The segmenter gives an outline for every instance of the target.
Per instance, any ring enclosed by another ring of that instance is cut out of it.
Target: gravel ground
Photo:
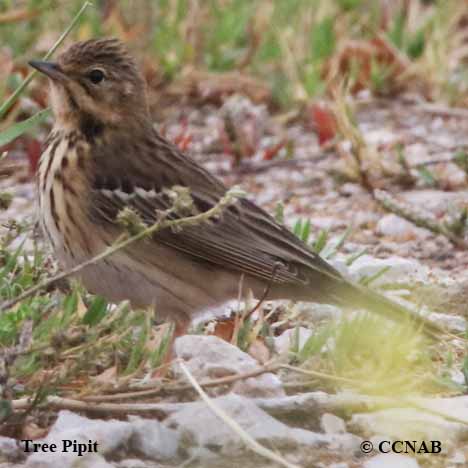
[[[296,117],[288,124],[281,123],[281,116],[272,116],[265,106],[252,103],[243,97],[232,96],[220,107],[182,107],[168,115],[160,129],[171,139],[186,145],[192,156],[230,185],[239,184],[263,207],[273,213],[279,201],[284,203],[285,222],[292,226],[297,218],[310,218],[314,237],[323,229],[328,230],[331,238],[338,238],[351,226],[352,232],[340,251],[348,256],[366,250],[371,257],[353,265],[356,276],[372,267],[381,268],[380,259],[405,258],[392,263],[395,267],[394,282],[408,279],[414,263],[423,279],[420,291],[421,297],[453,314],[436,318],[455,330],[463,330],[468,280],[465,272],[468,261],[468,251],[455,246],[446,239],[384,210],[362,185],[343,175],[347,167],[344,158],[347,146],[343,143],[341,153],[321,150],[315,134],[301,118]],[[456,111],[422,104],[412,95],[395,100],[374,100],[362,95],[356,104],[358,125],[369,147],[377,150],[386,174],[373,180],[376,188],[384,189],[402,202],[439,220],[462,209],[468,201],[468,190],[465,171],[447,160],[467,147],[468,121],[463,110]],[[303,426],[303,420],[292,430],[263,412],[259,414],[272,432],[269,439],[288,450],[294,447],[288,458],[309,466],[361,467],[420,466],[413,458],[381,459],[379,455],[366,461],[360,459],[359,444],[363,435],[390,434],[386,421],[392,420],[398,428],[405,420],[416,421],[421,427],[439,428],[441,434],[452,434],[448,451],[452,466],[463,466],[468,456],[463,444],[466,425],[431,419],[426,415],[407,409],[401,414],[395,408],[389,414],[363,413],[346,422],[339,420],[340,429],[329,434],[324,425],[318,433],[298,428]],[[128,446],[139,452],[136,462],[111,464],[99,459],[103,466],[163,466],[141,461],[145,458],[180,460],[182,448],[193,457],[193,464],[182,466],[230,466],[229,461],[236,460],[244,466],[264,466],[250,456],[241,452],[211,454],[215,445],[237,447],[238,441],[227,434],[225,443],[217,429],[212,432],[189,426],[188,421],[198,421],[189,413],[200,407],[181,406],[177,413],[165,421],[166,427],[151,430],[170,431],[180,423],[181,429],[168,435],[174,439],[174,453],[153,453],[159,446],[147,443],[138,422],[127,423],[120,435],[107,434],[113,445],[128,456]],[[0,224],[9,220],[34,222],[36,218],[36,193],[25,153],[18,148],[0,167],[0,173],[7,175],[0,180],[0,192],[9,190],[14,196],[10,209],[0,212]],[[277,392],[273,398],[256,404],[267,411],[289,404],[279,381],[273,375],[263,389],[254,385],[249,391]],[[228,117],[231,121],[240,142],[248,142],[254,150],[236,166],[232,141],[226,143],[225,121]],[[227,357],[226,343],[213,337],[213,343],[189,343],[184,353],[194,349],[195,344],[208,353],[204,366],[214,356],[214,366],[219,369],[219,356]],[[332,395],[309,393],[316,408],[314,429],[323,424],[323,415],[339,406],[339,402],[330,410]],[[246,401],[220,399],[219,404],[236,414],[251,403],[250,394],[243,388]],[[453,405],[453,414],[462,417],[467,405],[463,397],[446,401]],[[397,159],[402,153],[409,168],[409,181],[395,175],[401,168]],[[242,353],[242,359],[236,357],[232,362],[246,362],[255,367],[256,360],[232,346],[233,354]],[[452,281],[450,288],[433,288],[432,276]],[[281,141],[289,141],[271,161],[264,157]],[[215,423],[204,424],[213,415],[200,413],[202,427],[215,427]],[[68,421],[75,428],[75,416],[62,413],[58,421]],[[431,171],[433,180],[416,168],[422,164]],[[207,446],[199,447],[195,439],[203,434]],[[283,410],[285,414],[303,404],[302,400]],[[80,424],[87,430],[95,423],[84,419]],[[236,372],[226,357],[227,374]],[[452,379],[464,383],[460,369]],[[320,454],[321,463],[317,464],[317,447],[325,447]],[[432,460],[420,461],[422,466],[432,466]],[[188,341],[209,338],[193,335]],[[259,421],[251,421],[253,434]],[[27,466],[36,466],[32,456]],[[331,311],[323,309],[322,313],[331,317]],[[421,438],[439,435],[422,433]],[[437,410],[443,406],[434,400]],[[263,432],[256,437],[262,443]],[[13,163],[15,171],[7,170]]]

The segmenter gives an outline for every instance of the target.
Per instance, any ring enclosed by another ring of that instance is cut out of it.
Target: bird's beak
[[[66,76],[60,67],[57,63],[44,61],[40,61],[32,60],[34,61],[29,61],[29,65],[50,78],[55,81],[63,81],[66,77]]]

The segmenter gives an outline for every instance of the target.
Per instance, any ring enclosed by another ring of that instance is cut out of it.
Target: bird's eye
[[[97,84],[101,82],[102,82],[105,77],[105,76],[102,70],[98,69],[92,69],[88,75],[89,78],[92,83]]]

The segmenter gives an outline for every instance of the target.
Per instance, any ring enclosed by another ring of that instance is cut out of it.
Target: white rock
[[[429,211],[436,216],[444,215],[450,207],[457,204],[465,204],[468,200],[468,191],[449,192],[440,190],[430,189],[425,190],[419,190],[405,191],[401,193],[401,198],[407,202],[413,204],[417,207],[421,207],[425,210]]]
[[[464,374],[461,370],[457,369],[450,369],[449,372],[450,377],[452,381],[456,384],[461,386],[466,384],[465,376]]]
[[[369,128],[365,133],[365,138],[366,142],[370,145],[388,145],[394,142],[398,138],[396,133],[392,129],[388,128]]]
[[[346,225],[346,223],[344,220],[333,217],[324,217],[326,216],[321,217],[315,216],[310,220],[312,227],[316,229],[320,229],[328,231],[340,228]]]
[[[25,466],[32,468],[46,467],[51,468],[72,468],[78,460],[85,466],[90,466],[102,468],[112,467],[101,456],[126,445],[133,433],[133,429],[131,423],[114,420],[92,420],[65,410],[60,412],[56,421],[46,438],[39,442],[56,443],[58,449],[56,453],[44,452],[31,453]],[[76,453],[62,452],[63,440],[71,440],[80,443],[88,443],[89,440],[98,442],[97,453],[86,453],[79,457]]]
[[[346,433],[346,424],[344,420],[337,416],[330,413],[326,413],[322,415],[320,423],[322,430],[327,434],[341,434]]]
[[[314,467],[319,468],[350,468],[349,464],[344,462],[332,463],[332,464],[320,462],[315,465],[314,466]]]
[[[389,269],[372,283],[373,286],[389,284],[395,284],[403,282],[406,284],[410,282],[429,282],[429,269],[415,260],[395,256],[384,259],[378,259],[365,254],[352,263],[348,270],[348,274],[355,282],[365,277],[370,277],[378,273],[384,268],[388,267]]]
[[[282,450],[297,450],[302,447],[312,449],[320,447],[335,451],[348,452],[358,450],[361,439],[351,434],[337,434],[327,435],[296,428],[292,428],[275,419],[256,406],[252,400],[233,394],[211,400],[214,404],[233,419],[252,437],[260,443]],[[202,402],[195,402],[186,405],[184,409],[172,415],[163,422],[169,428],[181,431],[182,440],[187,441],[188,445],[185,449],[204,447],[224,455],[241,453],[246,448],[239,436],[230,428]]]
[[[339,307],[332,305],[326,304],[299,302],[294,307],[294,311],[298,313],[302,317],[306,320],[309,320],[315,323],[324,320],[338,320],[342,315],[342,311]]]
[[[453,456],[449,459],[446,461],[454,465],[461,465],[466,466],[467,459],[463,451],[459,450],[454,452]]]
[[[428,319],[435,322],[440,325],[448,331],[455,333],[464,333],[466,330],[466,319],[463,317],[457,315],[453,315],[440,313],[432,313],[428,315]]]
[[[321,391],[301,393],[280,398],[259,398],[254,400],[255,404],[260,408],[276,418],[282,421],[296,425],[298,420],[310,427],[315,427],[320,424],[320,418],[323,413],[341,413],[347,410],[353,412],[364,412],[370,407],[374,407],[378,405],[382,405],[382,400],[378,398],[363,395],[359,395],[352,392],[343,392],[335,394],[331,394]]]
[[[183,360],[190,371],[198,380],[203,379],[224,377],[230,375],[244,373],[260,368],[260,364],[252,357],[238,348],[215,336],[187,335],[180,337],[175,341],[174,350],[177,357]],[[232,392],[253,397],[277,397],[285,395],[280,379],[272,373],[266,373],[259,376],[239,381],[233,385]],[[181,371],[176,361],[173,366],[174,374],[182,376]],[[213,389],[210,393],[215,395],[223,389]]]
[[[419,464],[415,459],[408,456],[403,455],[399,454],[387,453],[389,454],[380,454],[371,458],[364,463],[363,468],[419,468]]]
[[[62,452],[50,453],[39,453],[39,452],[31,455],[27,460],[25,466],[27,468],[80,468],[84,467],[101,468],[114,468],[114,465],[108,462],[101,456],[97,454],[90,454],[79,458],[75,455],[72,457],[64,457]]]
[[[444,165],[442,173],[442,180],[449,181],[451,190],[454,190],[455,188],[462,189],[466,187],[467,176],[464,170],[462,170],[458,165],[451,163],[453,164],[448,164]]]
[[[338,254],[337,256],[327,260],[331,265],[343,275],[346,277],[350,276],[349,275],[349,268],[346,262],[346,257],[342,255]]]
[[[16,440],[11,438],[0,436],[0,460],[13,460],[21,458],[24,455],[17,445]]]
[[[455,397],[447,398],[419,399],[418,401],[421,405],[430,409],[430,410],[440,412],[454,418],[461,419],[468,422],[468,396],[464,395]],[[463,435],[468,436],[468,426],[463,425],[464,430]]]
[[[115,465],[116,467],[121,468],[150,468],[150,465],[149,465],[145,462],[141,460],[135,459],[127,459],[119,462]],[[152,467],[156,468],[153,463],[151,463],[151,467]]]
[[[290,351],[293,346],[297,346],[297,349],[301,350],[304,345],[310,337],[312,335],[312,331],[310,329],[303,327],[299,327],[298,329],[294,328],[286,330],[279,336],[274,338],[274,342],[275,350],[280,354],[286,354]],[[295,342],[297,338],[298,343]]]
[[[339,187],[339,193],[345,196],[349,196],[366,194],[367,193],[365,189],[360,184],[348,182],[346,182]]]
[[[367,227],[371,225],[373,226],[380,218],[379,214],[371,211],[357,210],[353,215],[353,225],[356,228],[363,228]]]
[[[432,234],[427,230],[416,226],[412,223],[394,214],[387,214],[378,221],[376,228],[377,233],[383,236],[392,238],[393,240],[402,241],[402,242],[417,238],[422,239],[429,237]]]
[[[141,454],[146,458],[159,461],[169,460],[176,457],[179,443],[180,435],[176,432],[169,429],[162,425],[159,421],[144,419],[137,417],[130,417],[129,419],[134,429],[134,432],[130,443],[132,448],[137,452]]]
[[[411,408],[393,408],[373,412],[353,415],[348,425],[355,431],[362,434],[367,437],[376,434],[385,434],[388,438],[396,440],[438,440],[443,441],[442,445],[444,452],[451,446],[468,434],[468,427],[463,424],[448,421],[442,417]]]

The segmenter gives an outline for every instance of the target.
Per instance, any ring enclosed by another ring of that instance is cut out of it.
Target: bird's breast
[[[87,185],[86,168],[86,156],[89,151],[88,143],[79,138],[77,133],[54,130],[49,138],[47,146],[40,159],[38,178],[39,188],[39,208],[42,226],[45,233],[60,260],[67,264],[74,263],[79,259],[92,254],[91,238],[87,226],[87,207],[89,190]]]

